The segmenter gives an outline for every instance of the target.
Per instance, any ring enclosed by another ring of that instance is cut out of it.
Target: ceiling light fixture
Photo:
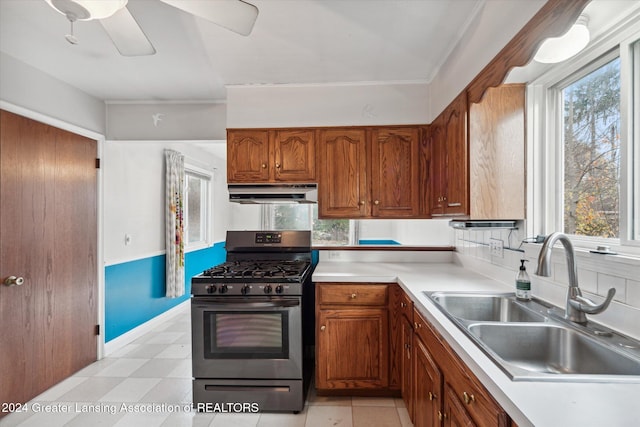
[[[587,26],[589,20],[587,15],[582,14],[577,20],[575,24],[563,35],[559,37],[546,39],[542,44],[534,57],[535,61],[549,64],[562,62],[574,56],[586,47],[590,40],[590,34]]]
[[[45,0],[49,5],[60,13],[64,15],[72,22],[78,20],[86,20],[101,19],[109,17],[119,10],[126,6],[128,0]]]

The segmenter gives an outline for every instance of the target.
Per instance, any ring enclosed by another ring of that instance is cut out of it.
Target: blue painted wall
[[[400,245],[400,243],[394,240],[384,239],[376,239],[372,240],[359,240],[359,244],[362,245]]]
[[[112,340],[183,302],[190,298],[191,282],[191,277],[214,265],[218,264],[224,261],[226,257],[224,242],[220,242],[209,248],[190,252],[185,255],[185,295],[179,298],[165,298],[165,256],[163,255],[112,265],[105,268],[105,342]]]

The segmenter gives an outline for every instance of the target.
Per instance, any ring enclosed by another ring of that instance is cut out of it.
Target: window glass
[[[357,221],[345,219],[330,220],[324,219],[318,219],[318,213],[317,204],[271,204],[267,205],[263,205],[263,225],[264,229],[273,230],[312,230],[312,244],[317,246],[320,245],[329,245],[334,246],[354,244],[354,238],[358,224]]]
[[[208,225],[207,218],[209,195],[209,178],[202,175],[187,171],[185,179],[185,220],[186,242],[187,246],[192,246],[195,244],[205,244],[207,240]]]
[[[620,59],[616,58],[562,89],[564,161],[564,233],[606,238],[619,238],[620,209]]]

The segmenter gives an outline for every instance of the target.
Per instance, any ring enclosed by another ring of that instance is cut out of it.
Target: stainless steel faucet
[[[577,273],[574,250],[570,240],[565,234],[559,232],[555,232],[546,237],[539,255],[536,275],[547,277],[551,275],[551,260],[552,248],[557,241],[561,242],[565,249],[565,254],[569,277],[569,286],[567,297],[565,318],[573,322],[581,324],[587,324],[586,314],[598,314],[605,310],[609,305],[615,293],[615,288],[609,289],[606,299],[600,304],[596,304],[591,300],[583,297],[578,284]]]

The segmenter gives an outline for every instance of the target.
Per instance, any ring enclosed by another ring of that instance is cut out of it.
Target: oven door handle
[[[235,298],[231,297],[227,298],[200,298],[194,297],[192,302],[203,308],[211,308],[212,305],[223,306],[226,308],[256,308],[279,307],[295,307],[300,305],[300,298],[278,299],[263,299],[253,298],[249,300],[245,298]]]

